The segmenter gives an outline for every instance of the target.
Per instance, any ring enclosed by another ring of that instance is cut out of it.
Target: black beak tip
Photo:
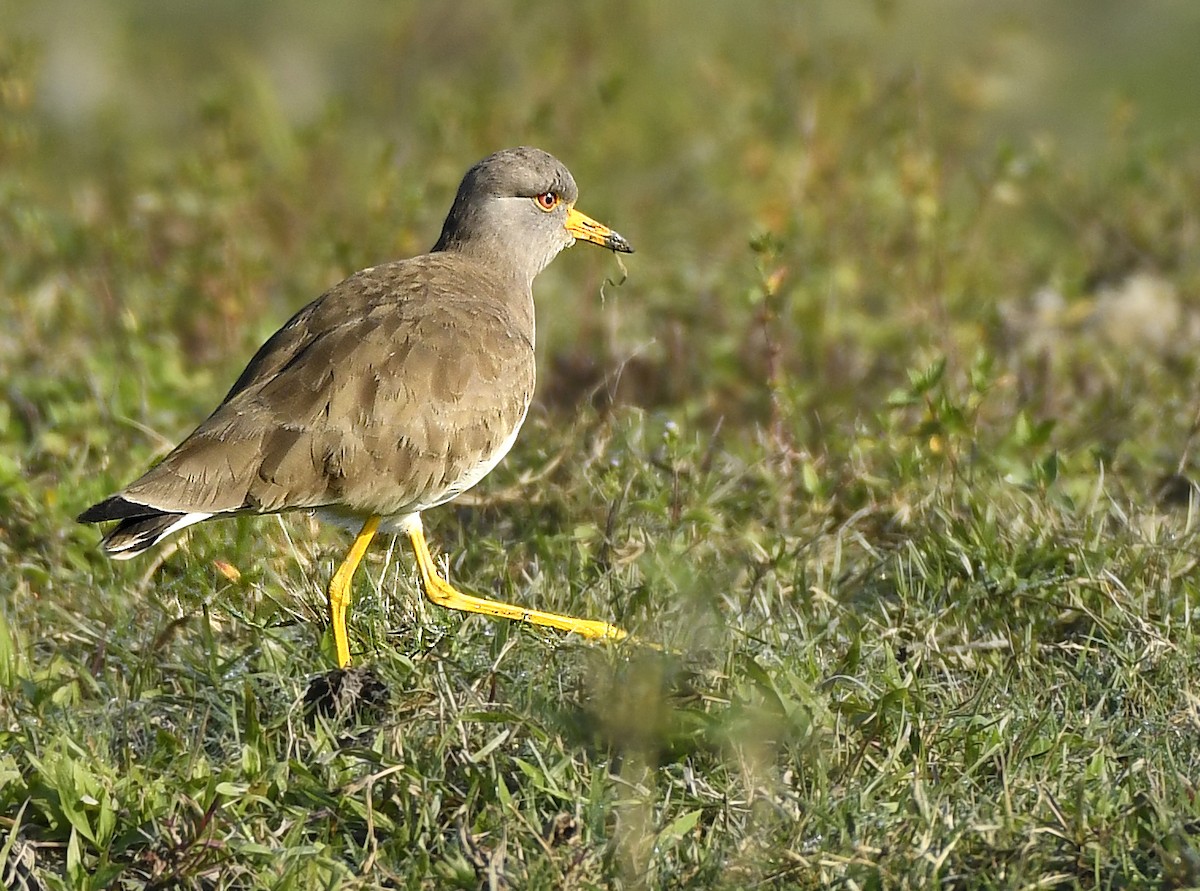
[[[634,249],[624,237],[614,232],[610,236],[607,241],[606,247],[615,252],[625,253],[630,254],[634,253]]]

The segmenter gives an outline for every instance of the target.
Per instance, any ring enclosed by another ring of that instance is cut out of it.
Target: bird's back
[[[139,503],[175,513],[269,512],[337,505],[353,515],[407,513],[440,503],[478,463],[478,458],[511,441],[533,396],[534,374],[532,299],[528,289],[500,279],[466,257],[437,253],[373,267],[353,275],[301,310],[260,349],[215,412],[161,462],[119,494]]]

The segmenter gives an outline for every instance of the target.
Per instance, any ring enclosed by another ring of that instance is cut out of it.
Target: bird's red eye
[[[536,196],[535,201],[542,210],[547,211],[552,211],[559,203],[559,196],[553,192],[547,192]]]

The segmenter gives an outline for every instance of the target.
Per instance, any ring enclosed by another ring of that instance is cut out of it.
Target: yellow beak
[[[568,211],[565,227],[570,234],[577,239],[600,245],[616,252],[633,253],[633,249],[625,239],[619,234],[603,224],[597,222],[571,206]]]

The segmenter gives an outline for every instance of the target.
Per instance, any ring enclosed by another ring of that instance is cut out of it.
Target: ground
[[[1004,15],[927,3],[726,5],[711,3],[432,6],[208,4],[170,9],[127,0],[110,4],[15,3],[0,30],[0,867],[9,888],[1180,888],[1200,885],[1200,582],[1194,441],[1200,428],[1200,168],[1191,5],[1013,4]],[[624,625],[643,642],[603,645],[425,605],[406,543],[377,542],[357,578],[349,631],[371,702],[352,710],[313,709],[305,694],[333,668],[323,588],[349,540],[305,515],[208,523],[138,561],[111,563],[73,516],[138,473],[206,416],[260,342],[304,302],[355,269],[429,247],[464,169],[492,149],[535,143],[566,160],[581,185],[580,208],[629,237],[638,253],[623,259],[581,245],[538,279],[540,394],[515,450],[478,490],[425,518],[451,579],[476,592]]]

